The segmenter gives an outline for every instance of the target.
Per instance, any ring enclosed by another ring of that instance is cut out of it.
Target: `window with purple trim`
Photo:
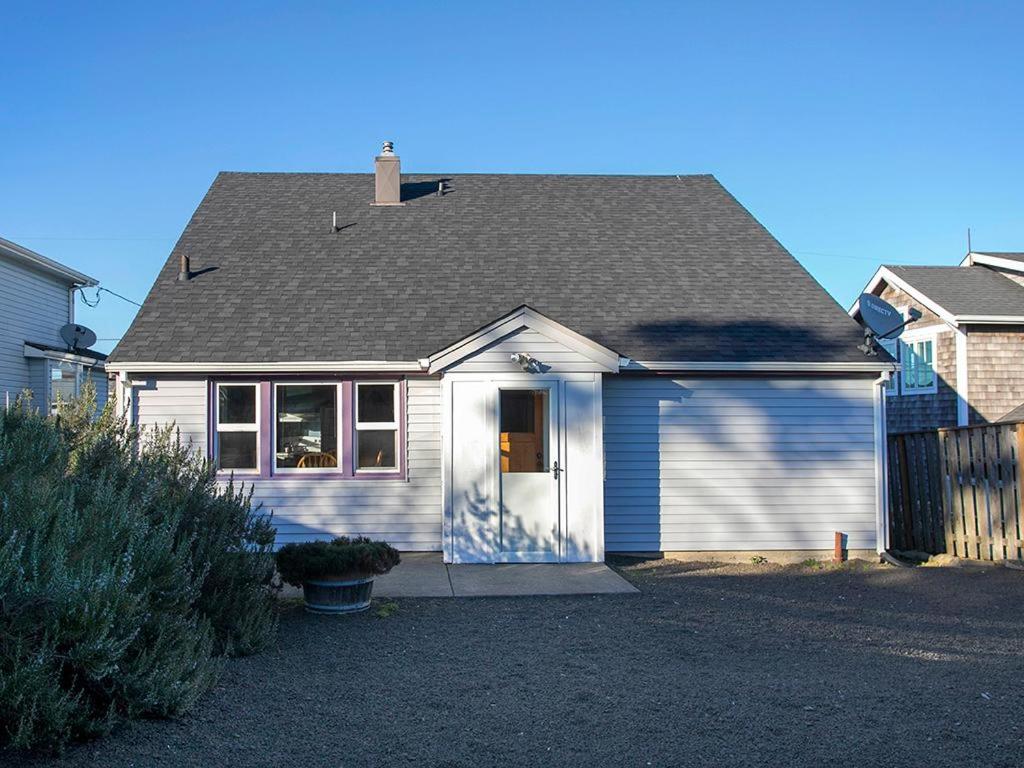
[[[404,470],[403,431],[404,388],[401,381],[336,379],[315,381],[285,378],[276,380],[215,382],[212,387],[211,457],[219,471],[258,475],[264,479],[295,476],[378,479],[400,478]]]
[[[357,471],[393,471],[398,469],[398,383],[357,382],[355,388],[355,450]]]
[[[339,466],[338,438],[340,413],[337,407],[340,387],[336,384],[277,383],[275,387],[274,468],[279,471],[290,472],[337,470]]]
[[[242,472],[259,472],[259,430],[258,421],[259,405],[258,384],[218,384],[216,390],[216,425],[214,447],[214,459],[218,470]]]

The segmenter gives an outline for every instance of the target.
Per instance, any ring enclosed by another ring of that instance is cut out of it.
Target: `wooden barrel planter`
[[[306,610],[315,613],[326,613],[330,614],[359,612],[367,609],[370,605],[374,577],[347,579],[327,579],[308,580],[303,583],[303,591]]]
[[[330,541],[316,541],[289,543],[280,548],[276,553],[277,568],[283,582],[302,587],[307,611],[322,614],[351,614],[366,610],[370,606],[374,577],[387,573],[400,562],[399,552],[385,542],[362,537],[355,538],[337,537]]]

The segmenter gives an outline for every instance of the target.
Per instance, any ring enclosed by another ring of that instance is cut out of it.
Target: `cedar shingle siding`
[[[1001,420],[1012,410],[1024,403],[1024,326],[968,325],[967,330],[968,389],[968,419],[970,424],[982,424]],[[936,394],[888,396],[887,401],[887,422],[889,431],[894,433],[957,426],[957,413],[955,333],[938,316],[915,301],[901,290],[888,285],[881,292],[880,297],[899,309],[914,307],[922,312],[922,318],[907,328],[912,329],[938,326],[934,361],[938,390]],[[1024,286],[1024,276],[1003,272],[1004,276]]]
[[[908,327],[915,328],[937,325],[941,327],[936,337],[934,362],[938,388],[936,394],[924,394],[887,396],[886,406],[888,431],[892,433],[956,426],[957,414],[955,337],[953,333],[938,316],[915,301],[902,291],[891,286],[886,286],[880,297],[899,309],[914,307],[922,312],[922,318]]]
[[[969,326],[968,331],[968,356],[970,419],[972,424],[999,420],[1024,400],[1024,326]]]

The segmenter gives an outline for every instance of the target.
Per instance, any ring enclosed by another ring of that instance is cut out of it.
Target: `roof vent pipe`
[[[187,254],[180,254],[179,272],[177,278],[178,281],[187,281],[191,279],[190,258]]]
[[[400,159],[394,152],[393,142],[385,141],[380,155],[375,158],[375,198],[374,205],[401,205],[401,182]]]

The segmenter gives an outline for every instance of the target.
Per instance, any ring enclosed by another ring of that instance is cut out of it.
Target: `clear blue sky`
[[[965,252],[968,225],[977,250],[1024,250],[1024,11],[1015,3],[617,3],[593,1],[574,3],[227,3],[9,4],[2,12],[5,33],[0,55],[0,234],[93,275],[112,290],[141,301],[187,220],[218,170],[368,171],[381,139],[393,138],[408,172],[714,173],[844,306],[850,302],[880,262],[955,264]],[[124,333],[135,308],[106,295],[97,309],[79,308],[79,318],[108,340]]]

